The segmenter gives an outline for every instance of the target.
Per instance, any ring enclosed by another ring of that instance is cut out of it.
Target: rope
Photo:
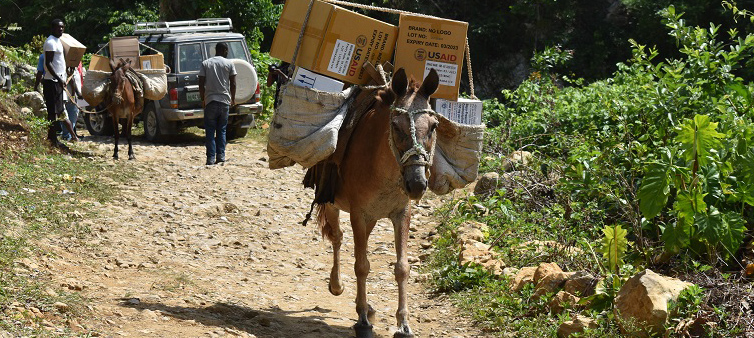
[[[147,48],[152,50],[159,54],[163,54],[160,51],[153,48],[147,45],[140,42],[139,41],[139,45],[140,45]]]
[[[98,51],[93,54],[95,54],[99,55],[102,50],[109,45],[109,41],[108,43],[104,44]]]
[[[294,50],[293,59],[292,57],[291,65],[288,69],[288,77],[291,78],[293,77],[293,68],[295,67],[296,63],[297,56],[303,39],[304,34],[313,6],[315,0],[311,0],[309,4],[305,18],[303,22],[296,46]]]
[[[334,4],[364,9],[396,14],[407,14],[424,17],[445,20],[444,18],[418,13],[375,6],[361,4],[338,0],[319,0],[321,1]],[[471,63],[470,49],[467,36],[465,46],[465,50],[470,90],[471,97],[474,99],[478,99],[475,95],[473,80],[473,75]],[[307,19],[308,21],[309,12],[307,12]],[[306,22],[305,20],[304,25],[305,27]],[[311,9],[311,3],[310,5],[310,11]],[[303,27],[302,29],[302,35],[303,33]],[[296,49],[298,51],[298,45]],[[294,62],[295,60],[295,54],[294,56]]]

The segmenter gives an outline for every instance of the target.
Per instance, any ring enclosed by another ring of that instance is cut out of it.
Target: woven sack
[[[338,132],[348,108],[346,101],[351,92],[350,88],[342,92],[337,93],[325,92],[314,89],[297,86],[291,83],[287,83],[281,87],[279,95],[280,103],[274,114],[269,134],[267,147],[269,158],[269,169],[277,169],[291,166],[297,163],[306,168],[311,167],[330,156],[336,149]]]
[[[82,92],[84,99],[88,102],[90,106],[96,106],[104,100],[108,90],[111,72],[100,71],[96,70],[88,70],[84,76]]]
[[[440,123],[437,129],[437,141],[430,171],[429,189],[439,195],[447,194],[454,189],[460,189],[477,179],[479,163],[481,158],[485,125],[466,125],[453,122],[442,116],[438,116]]]
[[[151,100],[160,100],[166,95],[168,86],[167,83],[167,77],[164,69],[135,69],[135,70],[141,81],[143,86],[143,98]]]

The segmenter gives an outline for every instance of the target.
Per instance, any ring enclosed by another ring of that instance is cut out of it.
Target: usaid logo
[[[365,35],[362,35],[358,36],[355,42],[355,43],[359,48],[363,48],[366,44],[367,43],[367,39]]]
[[[414,56],[417,61],[422,61],[426,60],[427,56],[427,52],[423,49],[421,48],[419,48],[415,51]]]

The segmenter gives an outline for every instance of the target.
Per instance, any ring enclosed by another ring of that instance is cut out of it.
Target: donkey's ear
[[[110,66],[112,71],[115,71],[117,68],[117,64],[113,61],[115,60],[111,59],[109,60],[109,64]]]
[[[395,94],[399,97],[401,97],[405,95],[407,91],[408,86],[408,82],[406,74],[404,69],[401,68],[395,72],[392,78],[391,83],[391,88]]]
[[[429,73],[424,80],[418,92],[424,96],[424,97],[429,98],[433,94],[434,94],[438,87],[439,83],[439,77],[436,70],[432,68]]]

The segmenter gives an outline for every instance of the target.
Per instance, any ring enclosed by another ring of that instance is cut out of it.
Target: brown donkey
[[[109,60],[112,71],[110,78],[110,87],[105,101],[112,118],[114,138],[114,149],[113,158],[118,160],[119,128],[119,122],[121,122],[123,129],[123,133],[126,137],[128,142],[128,150],[129,160],[135,160],[132,145],[132,136],[131,131],[133,124],[134,118],[140,113],[143,106],[143,97],[135,87],[140,85],[140,83],[133,83],[140,81],[136,76],[131,68],[129,61],[120,59],[117,65],[113,60]]]
[[[430,108],[429,97],[436,91],[438,84],[438,74],[433,69],[420,87],[412,79],[409,85],[404,69],[399,69],[392,78],[390,88],[378,92],[374,106],[362,117],[353,133],[339,168],[339,176],[335,192],[335,202],[326,204],[319,209],[318,221],[323,235],[332,242],[334,254],[329,284],[330,293],[340,295],[344,289],[340,279],[339,254],[343,233],[339,226],[339,210],[349,212],[354,237],[355,249],[355,272],[357,279],[356,310],[359,318],[354,327],[357,337],[372,337],[372,323],[375,312],[367,302],[366,280],[371,268],[367,256],[368,237],[379,219],[388,218],[393,222],[397,260],[394,273],[398,286],[399,298],[396,316],[398,329],[394,337],[413,337],[409,324],[409,314],[406,291],[410,268],[407,257],[407,244],[410,219],[410,200],[419,200],[426,191],[436,136],[435,130],[439,122]]]

